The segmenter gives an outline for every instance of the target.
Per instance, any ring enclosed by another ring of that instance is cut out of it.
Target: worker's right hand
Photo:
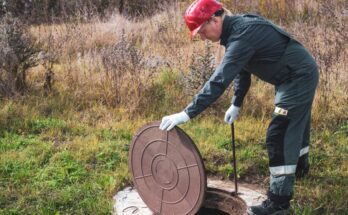
[[[226,112],[225,115],[225,119],[224,117],[225,122],[231,125],[238,116],[239,114],[240,107],[235,106],[232,104]]]
[[[186,113],[187,112],[182,111],[182,112],[167,116],[163,117],[159,128],[162,130],[166,130],[168,131],[170,130],[177,125],[187,122],[190,118],[189,117]]]

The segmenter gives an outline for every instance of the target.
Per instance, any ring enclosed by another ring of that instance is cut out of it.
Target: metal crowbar
[[[235,190],[234,194],[237,195],[238,193],[237,176],[236,160],[235,149],[235,140],[234,127],[234,123],[232,123],[231,126],[232,143],[233,157],[233,162],[234,174]]]

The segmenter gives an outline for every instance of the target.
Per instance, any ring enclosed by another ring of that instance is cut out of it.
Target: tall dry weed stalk
[[[209,42],[205,42],[205,49],[203,53],[199,51],[195,51],[192,55],[191,58],[191,63],[189,66],[189,70],[187,74],[183,74],[183,78],[185,87],[185,92],[188,96],[192,96],[196,94],[203,86],[206,81],[207,81],[214,71],[215,67],[215,58],[212,52],[212,46]]]
[[[202,89],[204,85],[209,79],[215,70],[216,66],[216,58],[213,51],[213,44],[207,41],[204,44],[204,51],[198,50],[194,51],[191,56],[191,62],[188,68],[188,72],[182,74],[182,78],[184,87],[184,92],[186,96],[191,98]],[[229,94],[231,87],[229,87],[226,91],[224,96],[219,99],[207,110],[207,113],[221,116],[219,115],[226,109],[228,104],[229,104],[231,99]]]
[[[105,83],[109,83],[111,88],[112,95],[111,96],[111,101],[108,101],[111,105],[116,106],[123,104],[129,107],[134,106],[129,104],[136,103],[141,99],[141,93],[144,89],[144,82],[148,81],[144,73],[144,56],[143,52],[138,49],[125,34],[123,30],[120,40],[115,45],[102,48],[100,54],[102,63],[105,69],[106,76],[105,77]]]

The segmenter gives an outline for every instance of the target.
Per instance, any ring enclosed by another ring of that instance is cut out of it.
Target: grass
[[[100,129],[91,133],[72,133],[69,138],[62,142],[55,142],[55,140],[47,140],[47,133],[54,131],[60,133],[66,133],[66,127],[56,127],[55,123],[47,123],[39,124],[46,129],[38,133],[37,126],[26,129],[27,134],[7,133],[1,137],[0,186],[2,191],[0,198],[0,213],[5,214],[54,214],[58,212],[65,214],[108,214],[111,210],[111,196],[116,189],[129,182],[127,163],[128,144],[130,140],[130,132],[121,129],[113,132],[109,130]],[[70,130],[79,129],[71,126]]]
[[[110,214],[112,210],[112,196],[120,189],[132,183],[128,169],[128,152],[131,139],[138,128],[165,115],[181,111],[191,99],[182,92],[186,89],[181,77],[188,72],[194,53],[205,51],[205,43],[188,41],[181,10],[169,9],[143,21],[134,22],[116,14],[105,22],[94,20],[88,23],[66,23],[30,26],[30,32],[42,48],[54,56],[53,64],[54,80],[52,92],[43,92],[45,67],[39,66],[31,69],[27,74],[28,92],[8,99],[2,98],[0,104],[0,214]],[[309,177],[296,182],[296,191],[292,205],[294,214],[348,214],[348,122],[347,65],[344,32],[344,14],[340,14],[345,1],[338,0],[322,3],[318,1],[297,1],[295,10],[287,10],[294,3],[269,0],[248,5],[236,2],[232,3],[233,12],[241,12],[251,9],[260,11],[288,30],[308,48],[317,60],[321,70],[320,82],[313,106],[313,124],[310,154],[311,171]],[[272,87],[254,78],[240,118],[236,124],[236,141],[238,164],[238,177],[243,181],[267,187],[268,179],[268,158],[265,145],[265,136],[273,106],[274,95]],[[196,119],[182,126],[196,143],[202,155],[208,175],[226,179],[233,173],[231,147],[230,127],[223,123],[224,111],[228,108],[231,91]],[[120,41],[123,36],[126,42],[125,54],[129,48],[143,52],[139,71],[126,70],[119,76],[107,77],[119,68],[107,70],[101,59],[103,52]],[[222,51],[217,44],[212,44],[218,64]],[[228,7],[230,2],[224,2]]]
[[[128,150],[133,135],[140,126],[157,118],[135,118],[131,120],[126,116],[120,117],[118,112],[113,109],[108,110],[110,115],[101,115],[98,122],[89,123],[96,118],[92,114],[97,107],[92,106],[84,110],[84,115],[75,114],[53,113],[47,117],[44,107],[33,106],[24,101],[30,100],[32,102],[39,97],[28,96],[0,106],[1,118],[8,120],[1,123],[0,150],[0,214],[110,214],[112,210],[112,197],[118,190],[131,183],[131,177],[128,171]],[[292,204],[294,213],[299,214],[344,214],[348,212],[347,206],[348,172],[348,123],[337,126],[334,130],[312,130],[312,145],[310,153],[311,172],[308,178],[296,182],[296,193]],[[181,127],[190,135],[197,145],[203,157],[208,175],[227,179],[232,172],[231,161],[230,127],[224,124],[221,117],[212,117],[202,116],[186,124]],[[242,180],[267,186],[268,170],[267,166],[268,160],[264,142],[264,137],[269,120],[256,120],[252,117],[244,116],[236,124],[236,140],[238,164],[238,177]],[[54,97],[46,99],[47,106],[60,100]],[[19,118],[15,117],[14,113],[18,113],[23,111]],[[118,120],[108,120],[109,116]]]

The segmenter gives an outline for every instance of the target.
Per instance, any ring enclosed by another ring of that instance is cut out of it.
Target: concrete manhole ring
[[[265,194],[261,192],[261,189],[254,186],[250,189],[248,185],[243,184],[239,184],[239,191],[238,196],[229,195],[234,191],[234,186],[233,182],[229,181],[225,181],[210,179],[208,179],[208,188],[205,197],[205,201],[203,202],[201,210],[196,214],[201,215],[211,215],[242,214],[246,214],[246,208],[249,206],[257,205],[267,198],[266,197]],[[114,215],[151,215],[155,214],[146,205],[140,197],[136,189],[129,187],[117,193],[114,197],[116,203],[114,206]],[[213,209],[212,212],[208,209]],[[217,191],[218,195],[215,195]],[[219,213],[215,212],[219,210]],[[172,215],[171,213],[168,214]]]

